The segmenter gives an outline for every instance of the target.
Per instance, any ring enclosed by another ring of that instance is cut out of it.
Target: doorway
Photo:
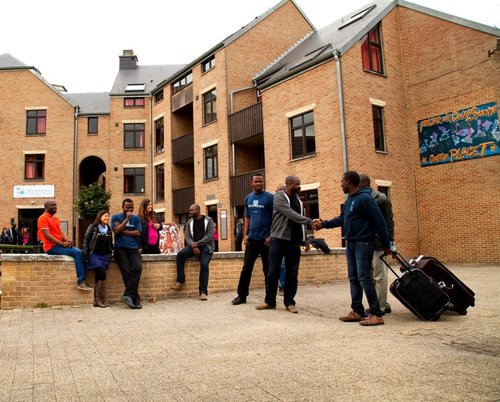
[[[18,209],[18,229],[20,232],[23,227],[27,227],[31,235],[31,241],[30,245],[38,245],[38,240],[37,236],[38,228],[37,223],[38,219],[44,212],[44,208],[27,208],[23,209]]]

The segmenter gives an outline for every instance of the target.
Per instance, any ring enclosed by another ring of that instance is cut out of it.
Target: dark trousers
[[[286,274],[285,275],[284,300],[285,307],[296,304],[294,298],[297,292],[298,274],[301,253],[300,242],[294,242],[276,238],[272,238],[269,249],[269,270],[267,280],[265,302],[270,306],[276,306],[276,300],[282,260],[285,259]]]
[[[269,247],[265,245],[265,239],[255,239],[249,238],[248,243],[245,249],[244,258],[244,264],[241,272],[237,291],[239,296],[242,298],[246,298],[249,293],[249,287],[251,280],[253,268],[257,258],[261,256],[265,281],[267,284],[267,277],[269,269]]]
[[[212,253],[207,245],[199,247],[200,253],[199,259],[200,259],[199,287],[199,294],[208,294],[209,268],[209,264],[212,257]],[[177,282],[185,283],[185,263],[186,259],[195,256],[193,251],[191,247],[187,246],[178,252],[176,259],[177,269]]]
[[[139,284],[142,271],[142,265],[141,256],[138,251],[138,249],[115,248],[114,257],[120,269],[125,287],[124,296],[128,296],[132,298],[135,304],[140,301],[140,297],[138,291]]]

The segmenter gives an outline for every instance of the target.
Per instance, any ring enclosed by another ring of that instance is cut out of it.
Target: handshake
[[[323,220],[319,218],[318,219],[314,219],[313,222],[312,226],[313,230],[321,230],[322,228],[322,224]]]

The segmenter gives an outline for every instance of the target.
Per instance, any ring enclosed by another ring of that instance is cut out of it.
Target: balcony
[[[178,189],[173,190],[172,195],[173,213],[178,215],[180,214],[184,214],[188,212],[189,208],[195,201],[194,190],[194,186]]]
[[[231,137],[231,142],[235,143],[263,134],[262,103],[258,103],[229,116],[229,121]]]
[[[194,155],[193,133],[192,132],[172,140],[172,159],[173,163],[180,163],[192,160]]]
[[[231,193],[233,206],[240,206],[244,205],[244,199],[252,190],[250,183],[251,183],[252,177],[255,173],[259,173],[264,175],[265,169],[256,170],[231,177]]]
[[[171,98],[172,112],[175,112],[185,106],[193,102],[193,85],[189,85],[174,94]]]

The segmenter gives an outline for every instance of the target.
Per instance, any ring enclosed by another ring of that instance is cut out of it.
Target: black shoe
[[[387,306],[384,310],[384,311],[385,314],[389,314],[393,312],[392,311],[390,307],[391,306]]]
[[[132,309],[135,309],[136,307],[136,306],[133,301],[131,297],[129,296],[122,296],[122,300]]]
[[[246,298],[244,298],[239,296],[237,297],[230,302],[234,305],[246,304]]]

